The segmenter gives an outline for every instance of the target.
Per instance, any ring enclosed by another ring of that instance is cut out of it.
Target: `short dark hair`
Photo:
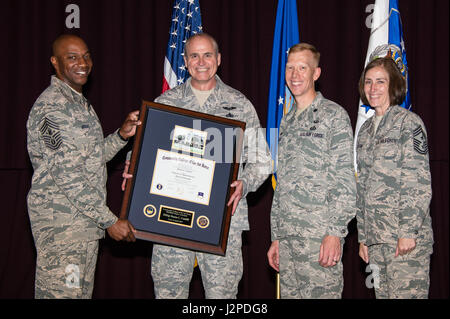
[[[62,34],[57,37],[54,41],[52,45],[52,53],[55,57],[59,46],[66,40],[69,39],[74,39],[72,38],[78,39],[84,42],[84,40],[79,36],[75,34],[65,33],[67,34]]]
[[[362,102],[366,105],[370,105],[365,94],[364,89],[365,78],[367,71],[375,67],[380,66],[384,68],[387,72],[389,76],[389,92],[390,106],[396,105],[400,105],[404,100],[406,96],[406,81],[400,72],[395,62],[389,57],[384,57],[375,59],[368,63],[363,72],[360,78],[359,83],[359,92]]]

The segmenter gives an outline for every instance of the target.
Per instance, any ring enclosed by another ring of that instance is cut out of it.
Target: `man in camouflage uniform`
[[[27,142],[29,155],[34,169],[31,188],[27,199],[32,231],[37,251],[37,259],[35,285],[35,298],[90,298],[92,294],[98,247],[98,239],[103,238],[105,228],[113,239],[120,240],[134,241],[133,227],[125,220],[120,220],[106,207],[106,163],[127,143],[126,139],[134,135],[136,130],[138,111],[130,113],[121,128],[105,138],[98,118],[93,108],[82,94],[82,87],[86,82],[92,67],[92,61],[87,46],[81,38],[71,35],[62,35],[55,40],[51,60],[57,75],[51,77],[51,84],[38,98],[30,112],[27,124]]]
[[[239,200],[258,188],[270,174],[271,168],[271,157],[263,134],[258,131],[260,124],[256,111],[250,101],[241,93],[223,83],[216,73],[221,60],[221,56],[216,41],[209,35],[202,33],[191,37],[187,42],[185,48],[185,63],[191,76],[185,83],[167,91],[155,100],[156,102],[246,122],[246,127],[243,154],[243,158],[240,163],[238,180],[230,186],[236,188],[228,204],[233,206],[233,213],[229,234],[226,256],[220,256],[160,245],[154,245],[152,257],[152,275],[157,298],[188,298],[189,284],[192,276],[194,263],[196,257],[201,271],[206,298],[218,299],[225,298],[236,298],[239,282],[242,276],[243,266],[241,247],[241,231],[249,229],[247,202]],[[244,170],[242,163],[247,162]]]
[[[432,192],[426,130],[420,117],[404,108],[398,106],[404,100],[406,83],[390,57],[376,58],[368,64],[360,80],[360,91],[362,102],[375,108],[375,114],[362,125],[357,138],[358,183],[357,188],[357,220],[360,249],[359,254],[364,261],[370,264],[375,292],[377,298],[428,298],[430,257],[433,250],[433,235],[429,208]],[[383,57],[389,48],[384,49]]]
[[[343,271],[341,259],[342,245],[347,232],[347,224],[355,215],[356,193],[355,177],[352,165],[352,130],[348,114],[342,107],[331,101],[324,98],[322,94],[314,90],[314,82],[320,77],[319,59],[321,54],[311,45],[304,43],[293,46],[290,50],[286,66],[286,82],[295,99],[295,104],[291,111],[282,119],[279,136],[277,175],[277,184],[273,200],[271,215],[271,224],[272,244],[268,252],[269,264],[280,273],[281,298],[341,298],[343,286]]]

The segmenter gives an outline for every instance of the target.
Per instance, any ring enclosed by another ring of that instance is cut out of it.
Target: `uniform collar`
[[[381,136],[385,133],[383,132],[390,129],[390,127],[389,122],[392,117],[388,115],[393,112],[394,106],[389,106],[378,125],[378,128],[376,134],[377,135]],[[368,120],[370,120],[369,125],[369,132],[373,132],[370,134],[373,134],[374,126],[374,120],[376,115],[375,114]]]
[[[183,94],[185,96],[192,95],[194,94],[191,88],[191,83],[192,77],[189,77],[187,81],[184,83],[186,83]],[[224,84],[218,75],[216,74],[215,76],[216,84],[214,88],[211,93],[212,94],[213,94],[223,86]]]
[[[321,105],[321,103],[324,99],[323,94],[322,96],[321,92],[317,91],[316,96],[310,105],[306,107],[306,109],[300,114],[299,118],[301,118],[308,117],[308,118],[312,117],[316,118]],[[295,117],[297,106],[295,102],[292,106],[292,107],[287,116],[287,119],[295,118]]]
[[[73,103],[75,103],[83,105],[83,106],[87,104],[89,109],[90,107],[90,102],[83,95],[83,94],[76,91],[72,88],[66,83],[58,78],[56,75],[52,75],[51,80],[51,85],[57,87],[60,91],[67,99]]]

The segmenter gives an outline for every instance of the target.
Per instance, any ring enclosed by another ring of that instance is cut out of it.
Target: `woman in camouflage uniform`
[[[433,238],[429,208],[431,197],[431,179],[425,126],[419,116],[399,106],[405,98],[406,90],[406,82],[393,60],[389,57],[375,59],[366,66],[359,83],[359,90],[363,103],[375,108],[375,115],[363,124],[359,133],[357,143],[358,180],[357,190],[359,255],[372,268],[376,298],[427,298],[429,285],[429,272],[430,256],[432,252]]]

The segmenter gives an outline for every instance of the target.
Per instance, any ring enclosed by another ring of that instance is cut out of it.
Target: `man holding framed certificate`
[[[225,256],[156,244],[153,247],[151,272],[154,283],[156,298],[188,298],[190,281],[192,276],[194,263],[196,258],[201,272],[206,298],[217,299],[225,299],[236,298],[239,283],[243,270],[241,232],[249,229],[247,201],[239,201],[250,192],[255,191],[266,179],[271,172],[271,158],[264,134],[260,130],[260,123],[256,112],[252,104],[243,94],[223,83],[216,73],[221,61],[218,45],[214,38],[204,32],[193,36],[186,41],[184,57],[185,64],[191,76],[185,83],[167,91],[154,101],[158,103],[209,114],[220,117],[245,122],[246,126],[240,160],[237,180],[230,185],[234,190],[227,205],[232,206],[232,214]],[[195,157],[195,162],[181,154],[159,150],[156,156],[155,171],[164,173],[152,178],[151,193],[160,195],[180,198],[187,201],[208,202],[210,175],[215,166],[213,162]],[[206,138],[201,131],[177,126],[173,133],[171,149],[200,154],[205,146],[202,141]],[[159,217],[188,227],[192,224],[190,211],[174,210],[170,207],[163,207],[163,211],[159,210]],[[195,220],[199,227],[208,227],[208,219]],[[204,190],[198,191],[198,185],[205,185]],[[195,171],[205,170],[204,175]],[[151,207],[149,214],[154,212]]]

